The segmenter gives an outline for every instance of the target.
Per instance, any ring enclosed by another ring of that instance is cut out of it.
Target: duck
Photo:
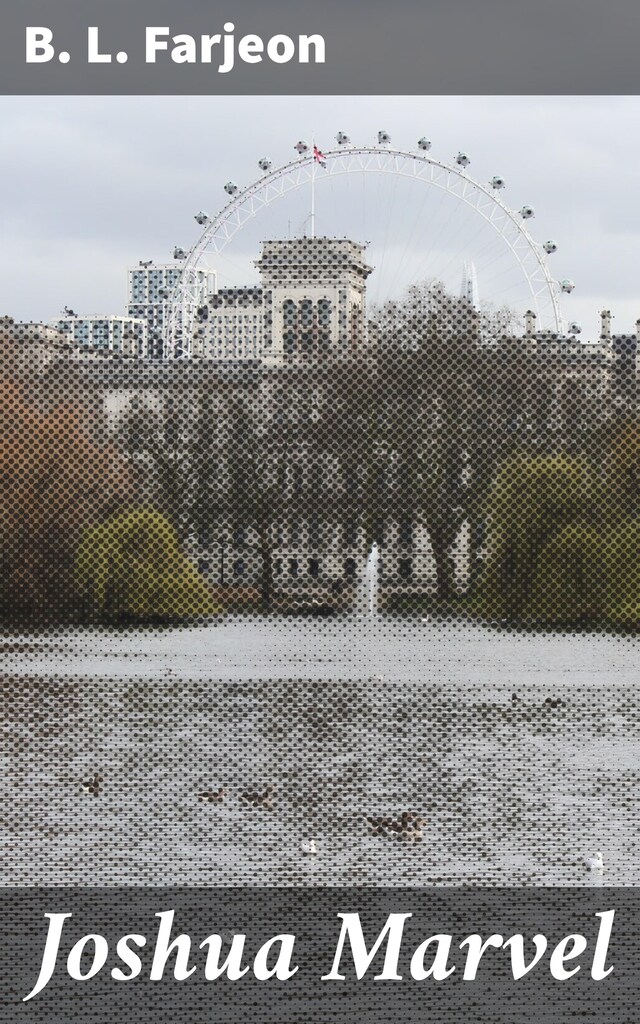
[[[82,781],[81,787],[84,792],[97,797],[101,791],[101,784],[103,781],[103,777],[97,772],[95,772],[93,778],[94,779]]]
[[[558,698],[552,699],[550,696],[545,699],[545,704],[552,708],[563,707],[565,702]]]
[[[273,810],[273,797],[277,790],[274,785],[270,784],[265,786],[264,793],[250,792],[245,792],[240,795],[240,801],[256,808],[262,808],[268,810]]]
[[[227,793],[226,788],[221,787],[216,791],[210,790],[201,792],[197,794],[198,801],[204,803],[222,803]]]
[[[315,839],[310,839],[306,840],[303,840],[300,845],[300,849],[303,855],[310,856],[316,855],[318,851],[316,841]]]
[[[374,827],[380,826],[384,827],[388,827],[391,823],[393,819],[389,817],[377,816],[367,816],[366,820]]]
[[[401,839],[406,840],[420,841],[423,837],[423,830],[425,825],[427,824],[426,819],[415,816],[403,829],[401,835]]]
[[[398,819],[379,816],[370,816],[366,819],[369,823],[373,832],[378,835],[385,836],[393,836],[403,840],[414,839],[421,839],[426,821],[417,812],[403,811]]]
[[[374,816],[368,816],[366,820],[369,824],[373,833],[380,835],[384,835],[392,823],[392,819],[388,817]]]

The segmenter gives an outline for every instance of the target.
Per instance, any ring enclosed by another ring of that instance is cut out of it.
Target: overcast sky
[[[473,158],[469,171],[482,182],[499,172],[509,183],[502,196],[513,209],[530,202],[537,212],[529,227],[536,240],[555,239],[560,247],[552,262],[553,276],[573,278],[577,288],[564,305],[565,317],[582,321],[585,337],[597,336],[599,309],[611,308],[616,332],[631,330],[640,314],[640,202],[638,198],[640,98],[586,97],[309,97],[133,97],[0,97],[0,238],[0,311],[21,320],[49,320],[67,303],[80,312],[124,311],[127,267],[142,258],[169,260],[174,244],[191,245],[198,231],[192,215],[201,208],[212,214],[224,203],[223,183],[230,179],[246,185],[257,175],[256,159],[267,154],[276,164],[292,158],[295,139],[315,136],[320,146],[329,149],[338,129],[348,131],[355,143],[372,144],[380,128],[389,130],[397,147],[413,149],[422,134],[433,140],[433,154],[450,161],[461,148]],[[387,218],[350,224],[354,192],[342,196],[333,189],[323,200],[318,188],[318,230],[335,234],[338,221],[351,236],[373,238],[387,266],[384,297],[422,271],[436,272],[440,251],[424,262],[430,223],[410,232],[411,198],[405,191],[395,196],[403,211],[392,220],[386,195]],[[228,275],[245,273],[259,238],[303,230],[299,200],[270,210],[259,226],[257,221],[221,267],[223,283],[236,283]],[[400,278],[387,272],[393,262],[405,268]],[[492,281],[481,282],[481,291],[490,292]]]

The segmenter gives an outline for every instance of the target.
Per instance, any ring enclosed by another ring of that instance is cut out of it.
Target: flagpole
[[[312,135],[312,158],[311,181],[311,204],[310,227],[310,235],[311,239],[315,239],[315,178],[316,168],[315,147],[315,137]]]

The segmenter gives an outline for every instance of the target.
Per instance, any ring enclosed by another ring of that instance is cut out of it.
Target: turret
[[[610,310],[603,310],[601,313],[601,330],[600,339],[608,343],[611,339],[611,323],[612,315]]]

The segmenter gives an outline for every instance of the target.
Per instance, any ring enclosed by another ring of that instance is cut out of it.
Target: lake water
[[[581,857],[601,848],[605,861],[604,885],[635,885],[640,879],[640,725],[637,694],[639,647],[636,638],[499,632],[467,624],[444,625],[426,620],[398,620],[362,615],[333,619],[225,618],[211,627],[152,631],[80,629],[46,635],[3,638],[1,884],[423,885],[427,884],[534,885],[585,885]],[[403,810],[418,810],[428,820],[421,843],[371,835],[366,815],[399,816]],[[237,796],[270,784],[277,786],[273,810],[242,806]],[[197,791],[224,786],[230,793],[220,806],[198,803]],[[80,783],[97,769],[105,778],[99,797],[84,795]],[[318,856],[304,858],[298,845],[310,836],[318,840]],[[544,702],[549,697],[564,703],[554,709]]]

